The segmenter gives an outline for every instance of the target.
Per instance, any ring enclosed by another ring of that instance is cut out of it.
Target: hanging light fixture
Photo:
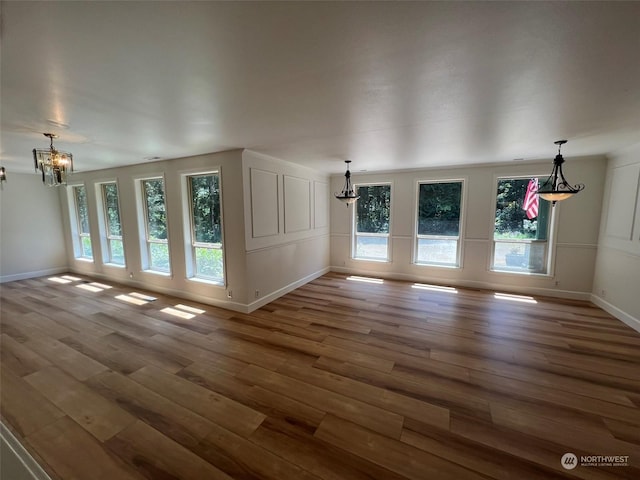
[[[336,198],[344,203],[348,206],[356,202],[359,197],[355,192],[352,185],[351,180],[351,174],[349,170],[349,165],[351,162],[351,160],[345,160],[347,167],[345,174],[345,183],[341,194],[334,193]]]
[[[552,172],[545,182],[541,184],[536,192],[540,197],[548,201],[551,201],[554,206],[557,201],[568,199],[585,188],[584,184],[580,183],[572,186],[568,183],[563,174],[562,167],[564,159],[560,152],[563,144],[567,143],[567,140],[559,140],[554,142],[558,147],[558,153],[554,159]]]
[[[34,162],[36,171],[40,171],[42,175],[42,182],[49,186],[58,186],[67,184],[67,176],[69,172],[73,172],[73,161],[72,154],[67,152],[62,152],[55,149],[53,145],[53,139],[58,136],[49,132],[42,134],[50,139],[50,145],[49,149],[33,149]]]
[[[3,167],[0,167],[0,185],[7,180],[7,177],[5,167],[1,166]]]

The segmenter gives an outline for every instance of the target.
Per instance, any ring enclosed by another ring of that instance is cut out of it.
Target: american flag
[[[522,208],[526,211],[527,217],[530,219],[536,218],[538,215],[538,211],[539,201],[538,196],[536,193],[538,189],[538,179],[536,178],[530,180],[527,189],[524,199]]]

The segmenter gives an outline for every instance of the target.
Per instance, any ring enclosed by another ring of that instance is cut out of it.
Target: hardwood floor
[[[640,334],[589,303],[493,294],[487,291],[435,288],[390,281],[380,284],[351,280],[340,274],[327,274],[251,314],[241,314],[166,296],[70,275],[18,281],[1,285],[1,409],[3,421],[54,479],[392,479],[528,479],[579,478],[587,479],[640,478]],[[566,452],[582,455],[628,455],[628,466],[582,466],[567,471],[559,461]]]

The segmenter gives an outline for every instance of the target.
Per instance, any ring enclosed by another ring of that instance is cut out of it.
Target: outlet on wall
[[[228,290],[227,292],[227,296],[228,298],[232,298],[232,290]]]
[[[259,298],[260,294],[259,290],[255,290],[255,298]]]

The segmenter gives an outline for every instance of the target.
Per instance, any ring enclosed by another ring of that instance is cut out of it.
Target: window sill
[[[365,258],[353,257],[352,260],[357,261],[363,261],[379,263],[391,263],[391,260],[389,259],[383,259]]]
[[[455,270],[460,270],[463,268],[459,265],[454,265],[442,264],[430,263],[416,262],[413,264],[419,267],[428,267],[443,268]]]
[[[198,277],[191,277],[187,279],[187,280],[192,282],[205,284],[208,285],[215,286],[223,288],[225,287],[225,285],[224,281],[220,282],[220,281],[211,280]]]
[[[152,274],[155,275],[171,278],[172,276],[173,275],[169,272],[158,271],[149,269],[145,270],[143,270],[142,273]]]
[[[110,267],[124,269],[126,268],[126,265],[118,264],[107,262],[103,265]]]
[[[88,263],[94,263],[94,261],[92,258],[82,257],[76,257],[75,260]]]
[[[490,273],[499,274],[516,275],[536,277],[545,278],[553,278],[553,275],[548,273],[540,273],[523,271],[513,270],[506,270],[489,269]]]

